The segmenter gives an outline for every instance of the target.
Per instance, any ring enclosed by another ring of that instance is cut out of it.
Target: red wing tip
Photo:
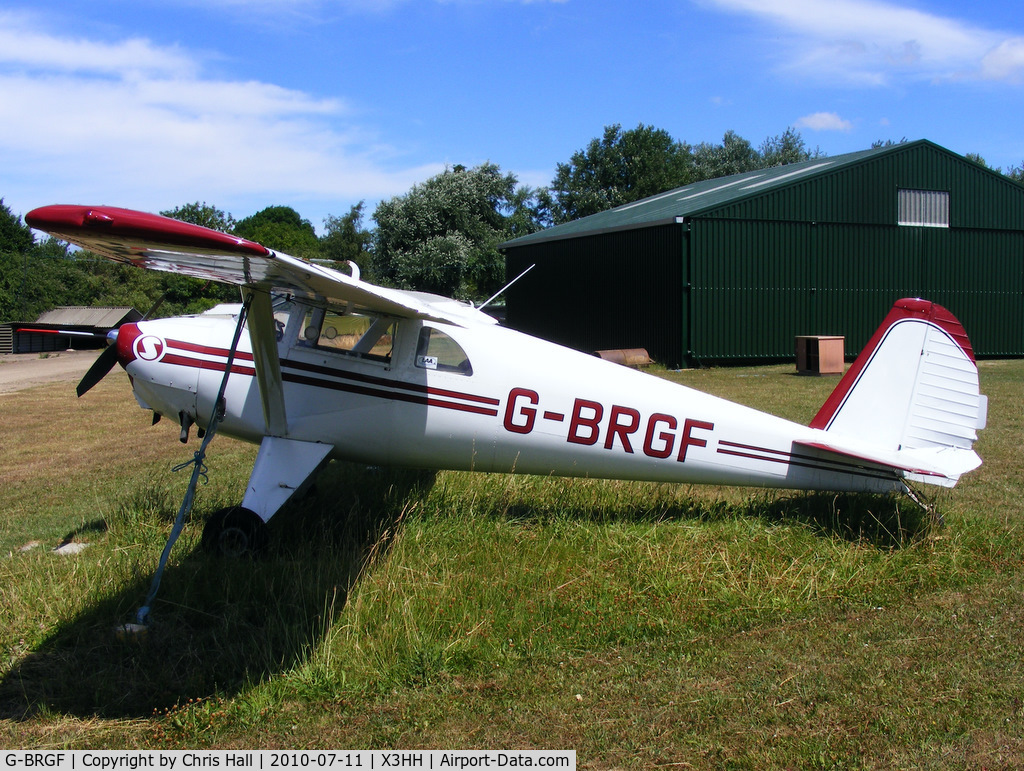
[[[126,237],[162,241],[176,245],[206,248],[218,248],[254,256],[266,256],[271,254],[270,250],[258,243],[222,232],[163,216],[122,208],[104,206],[94,207],[75,205],[50,205],[37,208],[25,215],[25,221],[30,227],[57,235],[77,233],[81,235],[95,234],[103,231]]]

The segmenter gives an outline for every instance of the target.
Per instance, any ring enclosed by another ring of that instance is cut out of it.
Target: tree
[[[759,148],[760,160],[760,168],[768,168],[800,162],[823,156],[823,152],[818,147],[813,151],[808,150],[801,135],[790,126],[783,134],[766,139]]]
[[[159,293],[151,301],[161,300],[157,316],[201,312],[220,302],[238,302],[238,289],[233,286],[172,274],[161,274],[159,282]],[[237,223],[231,215],[205,202],[199,201],[160,212],[161,215],[222,232],[231,232]],[[140,310],[148,311],[148,306]]]
[[[534,218],[543,216],[543,203],[534,190],[520,188],[513,173],[503,174],[497,164],[485,163],[471,170],[459,165],[414,186],[409,193],[380,203],[373,216],[377,226],[373,236],[372,272],[376,280],[402,288],[416,289],[464,299],[485,299],[504,283],[504,259],[497,247],[514,230],[520,234],[541,228],[541,223]]]
[[[0,197],[0,252],[15,253],[20,254],[26,252],[34,243],[34,238],[29,227],[23,224],[20,217],[15,215],[4,203],[4,199]]]
[[[270,206],[238,222],[233,229],[234,234],[297,257],[309,259],[318,257],[320,245],[312,224],[289,206]]]
[[[987,169],[991,169],[991,168],[984,158],[978,153],[967,153],[964,157],[968,160],[973,162]]]
[[[602,137],[591,140],[585,149],[575,152],[567,164],[558,164],[551,188],[554,200],[553,217],[557,224],[636,201],[688,183],[693,178],[693,163],[690,146],[673,139],[667,131],[640,124],[637,128],[623,132],[619,124],[605,127]]]
[[[904,137],[899,140],[893,140],[889,139],[885,140],[877,140],[871,143],[871,149],[887,148],[907,143],[908,139]]]
[[[22,223],[20,216],[16,216],[0,197],[0,319],[11,319],[19,315],[25,320],[29,319],[27,294],[29,278],[28,254],[34,244],[34,238],[30,228]]]
[[[1019,166],[1012,166],[1006,171],[1006,176],[1019,183],[1024,183],[1024,161]]]
[[[725,133],[721,144],[717,145],[704,142],[693,149],[693,159],[695,170],[695,181],[699,181],[748,172],[762,167],[762,158],[748,140],[744,139],[731,130]]]
[[[505,215],[504,234],[505,239],[509,240],[534,233],[553,224],[554,201],[548,188],[533,188],[525,185],[515,188],[510,198],[503,203],[502,211]]]
[[[790,127],[781,135],[766,139],[758,150],[733,131],[726,132],[720,144],[704,142],[696,146],[675,140],[666,131],[641,124],[634,130],[623,132],[618,125],[606,126],[602,137],[591,140],[586,148],[574,154],[568,164],[558,164],[551,187],[553,220],[560,223],[626,204],[695,182],[802,161],[822,155],[820,150],[808,151],[799,132]]]
[[[171,210],[159,212],[161,215],[223,232],[231,232],[237,223],[232,216],[213,206],[209,205],[205,202],[197,202],[177,207]]]
[[[372,234],[361,226],[365,202],[361,201],[351,207],[348,213],[340,217],[330,215],[324,220],[325,232],[320,239],[320,252],[321,258],[341,263],[351,261],[361,266],[368,254],[368,250],[372,239]]]

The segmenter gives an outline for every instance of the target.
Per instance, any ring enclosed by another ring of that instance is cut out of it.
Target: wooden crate
[[[845,340],[843,336],[796,336],[796,366],[798,374],[807,375],[823,375],[842,374],[844,370],[844,350]]]

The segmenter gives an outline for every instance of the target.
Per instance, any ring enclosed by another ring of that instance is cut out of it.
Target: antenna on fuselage
[[[481,310],[488,305],[524,276],[537,265],[536,264],[532,264],[511,281],[509,282],[482,304],[476,308],[477,310]]]

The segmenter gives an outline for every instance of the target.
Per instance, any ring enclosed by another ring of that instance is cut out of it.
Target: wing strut
[[[288,432],[282,376],[278,351],[276,331],[270,295],[266,292],[243,287],[242,291],[243,299],[250,304],[248,326],[257,379],[268,435],[276,437],[286,437]]]

